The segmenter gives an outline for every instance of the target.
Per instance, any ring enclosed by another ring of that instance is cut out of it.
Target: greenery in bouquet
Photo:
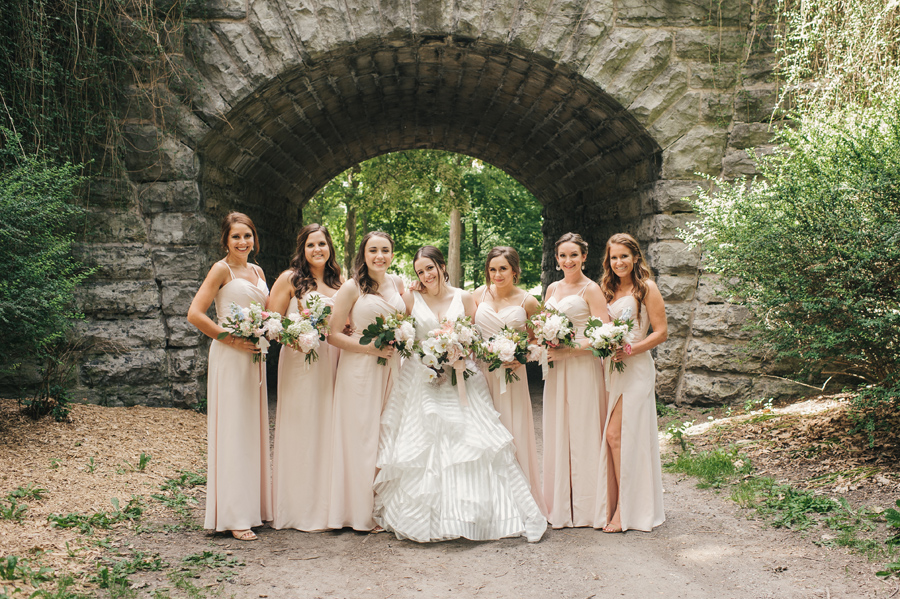
[[[635,324],[630,316],[631,310],[627,308],[620,318],[615,319],[608,323],[596,318],[591,318],[587,323],[584,334],[589,341],[592,353],[599,358],[608,358],[614,356],[619,348],[623,349],[627,355],[631,355],[631,334]],[[613,367],[619,372],[624,372],[626,363],[610,361],[610,371]]]
[[[528,338],[525,333],[505,325],[504,327],[489,339],[481,343],[479,358],[488,365],[488,370],[492,372],[511,362],[518,362],[523,365],[528,361],[529,349]],[[506,383],[521,380],[512,368],[506,367],[504,375]]]
[[[450,378],[452,386],[457,384],[457,377],[456,366],[464,364],[467,357],[480,354],[482,341],[481,335],[468,316],[452,320],[444,319],[438,328],[428,332],[428,338],[421,342],[419,349],[422,364],[430,370],[430,376],[432,381],[439,383],[446,379],[448,365]],[[462,368],[464,379],[475,373],[468,368]]]
[[[289,315],[282,319],[282,329],[277,339],[281,343],[290,347],[304,354],[306,363],[310,364],[318,360],[317,350],[330,332],[330,327],[328,317],[331,313],[331,307],[325,304],[321,297],[316,294],[312,294],[308,298],[303,309],[298,313]]]
[[[377,319],[362,331],[359,343],[364,346],[373,343],[377,349],[384,349],[392,346],[403,358],[410,358],[415,348],[415,318],[400,312],[396,312],[386,317],[382,316],[375,317]],[[387,360],[380,356],[376,362],[380,365],[387,365]]]
[[[531,330],[536,345],[540,346],[543,350],[554,349],[561,347],[578,347],[574,340],[575,334],[575,327],[565,314],[542,303],[538,312],[533,315],[526,325]],[[553,362],[549,362],[549,368],[554,368]],[[546,358],[541,357],[542,361]]]

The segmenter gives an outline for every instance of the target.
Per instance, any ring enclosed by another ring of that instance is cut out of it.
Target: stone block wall
[[[563,232],[578,231],[590,242],[589,274],[598,278],[604,243],[610,234],[624,230],[639,238],[667,304],[669,340],[656,350],[659,398],[669,402],[719,403],[791,391],[791,387],[759,375],[772,366],[743,352],[745,312],[718,297],[715,278],[702,272],[700,254],[681,243],[677,232],[692,218],[688,198],[709,176],[734,177],[756,173],[747,149],[770,143],[770,122],[779,96],[772,78],[772,32],[765,3],[607,0],[535,5],[498,0],[419,0],[406,4],[383,4],[375,11],[367,1],[217,0],[193,12],[172,58],[195,77],[191,90],[167,90],[164,106],[151,114],[133,110],[125,115],[127,177],[121,181],[96,183],[85,199],[92,225],[78,252],[99,271],[78,296],[88,318],[83,331],[99,344],[79,368],[77,393],[91,402],[189,406],[203,396],[208,340],[185,321],[186,308],[212,262],[220,257],[217,225],[223,213],[236,208],[254,217],[264,246],[260,261],[271,281],[288,263],[305,202],[332,177],[359,162],[387,151],[436,147],[480,157],[516,177],[544,203],[544,283],[556,278],[551,245]]]

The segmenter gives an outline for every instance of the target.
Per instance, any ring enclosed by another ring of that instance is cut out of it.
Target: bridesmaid
[[[505,326],[525,332],[528,319],[539,309],[539,303],[536,298],[516,286],[521,275],[519,255],[513,247],[499,246],[491,249],[486,258],[485,267],[486,284],[475,291],[474,295],[477,306],[474,321],[481,331],[484,338],[488,339]],[[512,369],[518,369],[519,380],[506,385],[505,393],[501,391],[505,368],[496,369],[494,373],[484,372],[493,400],[494,408],[499,412],[501,421],[514,437],[517,459],[530,484],[532,495],[545,518],[547,511],[541,488],[540,469],[537,456],[533,415],[527,377],[520,363],[516,362],[509,365]]]
[[[393,256],[393,240],[388,233],[374,231],[365,235],[356,254],[354,277],[342,285],[336,295],[332,321],[335,329],[349,318],[353,336],[337,329],[329,336],[329,343],[342,350],[335,381],[334,396],[333,454],[331,463],[332,477],[328,527],[335,529],[349,527],[361,531],[371,531],[377,527],[373,518],[374,502],[374,483],[379,440],[381,412],[392,387],[391,374],[395,358],[392,347],[380,350],[372,344],[364,345],[359,344],[359,332],[375,321],[377,316],[387,316],[395,312],[408,312],[403,295],[403,283],[400,278],[387,272]],[[378,365],[377,358],[387,358],[388,365]]]
[[[269,479],[270,475],[267,396],[264,364],[252,362],[252,356],[259,353],[259,347],[248,340],[229,335],[220,340],[215,340],[225,329],[207,316],[206,312],[214,300],[219,323],[230,314],[231,303],[248,308],[252,301],[264,305],[268,290],[261,267],[247,263],[250,252],[259,251],[258,237],[252,220],[244,214],[233,211],[223,219],[221,242],[227,253],[224,259],[214,263],[193,300],[188,312],[188,321],[213,340],[209,354],[207,395],[208,403],[208,460],[205,528],[231,532],[236,539],[246,541],[258,539],[252,529],[272,519]]]
[[[595,528],[603,527],[604,532],[618,532],[631,529],[648,531],[665,522],[655,398],[655,366],[649,351],[667,339],[667,324],[664,302],[636,240],[628,234],[621,233],[612,236],[606,244],[601,289],[609,305],[609,315],[617,319],[628,309],[633,320],[636,333],[629,352],[621,349],[610,359],[625,364],[624,372],[612,370],[609,377],[609,399],[598,481],[598,505]],[[654,331],[648,335],[649,327]]]
[[[579,234],[565,233],[555,244],[556,270],[562,270],[564,278],[549,285],[545,294],[545,305],[565,313],[576,329],[575,341],[581,347],[549,350],[549,359],[556,366],[548,371],[544,386],[543,433],[543,481],[544,497],[549,513],[548,519],[553,528],[592,526],[595,520],[597,483],[602,435],[602,422],[606,412],[606,395],[602,363],[591,354],[583,332],[589,318],[593,316],[608,320],[607,305],[599,286],[582,273],[589,247]]]
[[[323,343],[318,350],[318,360],[310,365],[305,362],[305,355],[289,347],[282,347],[278,367],[278,399],[275,433],[273,486],[274,514],[273,529],[292,528],[305,531],[320,531],[328,528],[328,515],[331,481],[333,384],[338,355],[338,349]],[[343,282],[335,256],[332,239],[327,229],[320,224],[308,224],[300,230],[290,268],[278,277],[269,296],[267,308],[287,316],[296,315],[311,297],[319,296],[326,305],[334,305],[333,297]]]

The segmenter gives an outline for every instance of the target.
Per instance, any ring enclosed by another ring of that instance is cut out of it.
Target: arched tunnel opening
[[[213,222],[230,209],[246,212],[255,220],[265,247],[259,263],[273,276],[287,265],[307,202],[335,176],[361,162],[386,153],[416,149],[437,149],[468,155],[498,167],[523,184],[543,204],[543,283],[553,280],[552,243],[565,231],[580,232],[594,249],[588,257],[588,275],[599,276],[603,243],[614,231],[638,231],[642,215],[640,192],[659,177],[662,149],[632,115],[596,85],[542,57],[508,47],[457,39],[416,38],[375,45],[352,44],[269,81],[227,114],[222,123],[205,137],[200,147],[203,208]]]

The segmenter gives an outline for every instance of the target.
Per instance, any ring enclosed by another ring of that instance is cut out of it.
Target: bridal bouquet
[[[620,318],[615,319],[609,323],[605,323],[595,317],[589,320],[584,333],[589,341],[592,352],[596,357],[605,358],[615,355],[618,348],[623,348],[626,354],[631,355],[630,334],[634,326],[633,319],[630,318],[630,309],[626,309]],[[610,362],[610,368],[614,367],[618,372],[622,372],[626,369],[624,362]]]
[[[575,329],[572,323],[565,314],[557,310],[542,305],[540,310],[532,316],[527,325],[531,329],[538,346],[544,350],[562,347],[579,347],[574,341]],[[545,352],[539,359],[544,366],[546,359]],[[553,368],[554,364],[550,362],[548,367]]]
[[[480,334],[469,317],[462,317],[455,320],[443,320],[439,328],[428,332],[428,338],[421,342],[419,350],[422,364],[430,370],[430,380],[440,382],[445,374],[445,366],[450,366],[451,385],[457,385],[456,371],[453,366],[471,354],[478,354],[481,338]],[[463,372],[464,380],[475,373],[467,368]]]
[[[225,330],[216,337],[219,341],[230,335],[247,339],[260,346],[260,354],[253,354],[253,362],[265,361],[270,339],[275,340],[280,335],[282,328],[282,316],[275,312],[265,311],[258,302],[252,302],[249,307],[241,307],[232,302],[230,306],[231,315],[225,318],[222,325]]]
[[[305,363],[310,364],[318,360],[317,350],[321,342],[325,340],[330,331],[329,324],[327,318],[331,312],[331,307],[325,304],[321,296],[317,294],[311,294],[305,302],[305,306],[297,315],[290,315],[282,319],[282,329],[277,339],[281,343],[291,347],[305,355]]]
[[[488,370],[492,372],[501,367],[506,363],[513,362],[526,363],[529,353],[528,339],[526,334],[509,326],[505,326],[488,340],[482,343],[479,358],[488,364]],[[508,366],[505,370],[505,382],[509,383],[520,380],[520,377]]]
[[[402,357],[409,358],[415,348],[415,318],[400,312],[396,312],[386,317],[378,316],[375,321],[361,332],[360,345],[374,344],[376,348],[381,349],[392,345]],[[376,362],[380,365],[387,365],[387,360],[380,356]]]

